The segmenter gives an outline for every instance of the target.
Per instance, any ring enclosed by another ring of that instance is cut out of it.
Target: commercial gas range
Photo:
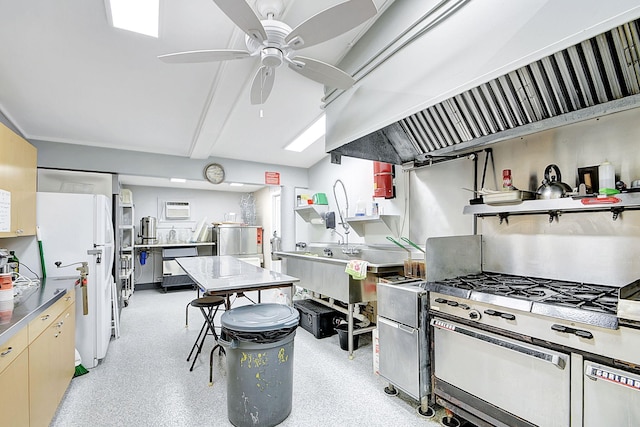
[[[639,321],[618,318],[619,287],[482,271],[482,263],[462,239],[462,250],[472,254],[456,273],[453,262],[444,260],[445,268],[435,269],[432,277],[428,259],[427,265],[432,351],[432,386],[436,402],[478,425],[517,426],[634,426],[640,424],[640,334]],[[438,244],[431,248],[428,241],[427,251],[438,251]],[[470,240],[480,245],[478,235]]]

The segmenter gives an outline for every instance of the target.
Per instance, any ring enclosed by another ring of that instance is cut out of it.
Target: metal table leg
[[[354,304],[348,302],[348,309],[347,307],[348,313],[348,351],[349,359],[354,359],[353,350],[354,352],[353,345],[353,333],[354,329],[353,320],[353,314]]]

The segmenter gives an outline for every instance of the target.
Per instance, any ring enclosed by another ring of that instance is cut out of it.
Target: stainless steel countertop
[[[202,256],[200,257],[189,257],[175,258],[178,263],[195,283],[205,292],[233,292],[264,288],[279,285],[292,285],[300,280],[291,276],[261,268],[240,260],[232,256]]]
[[[145,248],[163,248],[184,247],[207,246],[215,246],[217,242],[186,242],[182,243],[165,243],[145,244],[139,243],[141,244],[135,244],[132,246],[136,249]]]
[[[23,291],[22,295],[15,297],[13,301],[13,310],[9,321],[4,324],[0,324],[0,345],[4,343],[12,337],[23,328],[27,326],[29,322],[56,302],[70,290],[74,288],[77,276],[72,277],[56,278],[50,278],[44,279],[40,286],[26,287]]]

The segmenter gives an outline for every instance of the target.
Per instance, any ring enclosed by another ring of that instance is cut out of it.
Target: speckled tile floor
[[[202,323],[200,313],[190,308],[190,328],[184,327],[184,308],[196,293],[191,290],[176,290],[165,293],[154,290],[136,291],[121,316],[121,338],[111,341],[107,357],[86,375],[73,379],[51,425],[55,427],[88,426],[232,426],[227,417],[226,390],[226,360],[216,354],[214,361],[214,386],[208,386],[208,356],[213,340],[209,337],[192,373],[186,358]],[[433,419],[426,419],[415,412],[416,403],[408,398],[387,396],[383,391],[386,382],[372,372],[372,342],[369,334],[360,336],[360,345],[353,360],[349,360],[346,352],[340,349],[337,335],[319,340],[300,327],[295,336],[292,412],[280,426],[438,426],[443,414],[441,409]]]

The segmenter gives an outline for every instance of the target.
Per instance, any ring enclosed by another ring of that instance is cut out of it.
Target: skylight
[[[106,0],[107,6],[111,13],[111,22],[114,27],[146,35],[158,38],[159,6],[159,0]]]
[[[299,135],[295,140],[285,147],[285,150],[300,152],[304,151],[305,149],[325,135],[326,127],[326,118],[324,113],[320,118]]]

